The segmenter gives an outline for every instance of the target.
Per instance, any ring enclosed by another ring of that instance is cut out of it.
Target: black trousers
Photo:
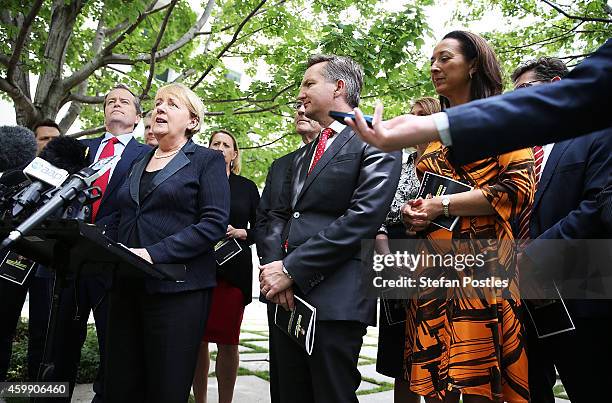
[[[56,337],[53,348],[53,357],[54,367],[52,378],[55,381],[69,382],[71,396],[75,386],[81,355],[81,351],[87,335],[87,323],[91,310],[94,316],[97,336],[100,361],[96,378],[93,385],[93,389],[95,393],[94,402],[103,402],[103,370],[104,366],[108,307],[108,299],[107,295],[108,279],[100,276],[90,276],[67,282],[67,287],[62,290],[59,310],[57,318]],[[70,398],[57,398],[49,401],[58,402],[70,402]]]
[[[142,282],[126,281],[120,279],[114,282],[109,301],[109,321],[104,396],[106,403],[145,403],[186,403],[189,397],[199,349],[204,332],[211,302],[212,289],[166,294],[146,294]]]
[[[527,320],[527,351],[529,367],[529,384],[531,401],[535,403],[555,403],[553,389],[556,379],[554,367],[556,367],[567,394],[572,403],[587,403],[605,401],[606,386],[609,381],[609,366],[612,361],[612,345],[609,334],[604,331],[610,323],[610,319],[592,319],[574,318],[574,323],[576,330],[538,340],[530,320]]]
[[[36,380],[43,354],[50,309],[51,296],[50,285],[52,279],[48,278],[38,277],[32,272],[23,286],[4,280],[0,278],[0,381],[6,380],[7,373],[10,366],[10,361],[12,353],[12,344],[20,314],[28,291],[30,295],[29,302],[28,347],[28,378],[32,381]]]
[[[281,403],[304,403],[308,402],[325,403],[357,403],[356,391],[362,379],[357,368],[359,355],[366,329],[366,324],[352,321],[317,321],[316,326],[316,332],[313,352],[310,356],[296,343],[285,335],[278,327],[273,326],[274,345],[270,347],[275,349],[274,355],[277,364]]]
[[[267,305],[268,324],[269,332],[269,383],[271,403],[280,403],[280,395],[277,364],[276,349],[272,347],[275,342],[276,333],[273,330],[274,326],[274,318],[276,305],[271,303],[266,303]]]

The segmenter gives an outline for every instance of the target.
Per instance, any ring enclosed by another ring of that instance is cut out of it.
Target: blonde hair
[[[410,112],[411,114],[415,106],[420,106],[424,111],[427,115],[431,115],[435,113],[441,112],[441,107],[440,102],[437,98],[426,96],[428,97],[417,98],[419,99],[415,100],[411,108]]]
[[[188,109],[193,117],[197,118],[197,125],[191,130],[187,129],[185,136],[190,139],[194,134],[199,133],[204,115],[204,106],[201,100],[193,91],[183,84],[177,83],[172,83],[158,89],[155,97],[156,99],[161,96],[170,95],[175,97],[183,103]]]
[[[239,147],[235,136],[229,131],[224,129],[220,129],[213,132],[210,137],[209,144],[209,148],[216,134],[221,133],[228,135],[232,139],[234,147],[234,151],[236,152],[236,157],[230,164],[230,171],[235,174],[239,176],[241,169],[241,155]]]

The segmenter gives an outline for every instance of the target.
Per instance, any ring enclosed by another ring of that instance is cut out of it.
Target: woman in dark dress
[[[405,321],[406,313],[410,314],[412,310],[406,310],[406,303],[411,300],[381,299],[379,318],[379,336],[376,367],[377,372],[395,379],[394,390],[394,403],[415,403],[420,401],[420,397],[408,389],[408,383],[404,378],[405,325],[410,322]],[[410,200],[416,198],[420,184],[416,170],[416,164],[428,144],[420,144],[416,151],[408,152],[404,149],[401,175],[397,190],[393,200],[388,214],[376,237],[376,252],[382,254],[392,253],[389,246],[389,240],[412,238],[414,234],[409,231],[402,222],[401,208]],[[423,97],[415,101],[409,113],[419,116],[429,115],[440,112],[441,108],[438,99],[431,97]],[[398,312],[398,317],[394,317],[393,313],[387,310]]]
[[[227,227],[230,205],[230,189],[224,177],[224,160],[218,153],[195,144],[190,138],[199,131],[204,114],[201,99],[183,84],[171,84],[158,90],[152,115],[153,131],[160,144],[135,164],[118,194],[119,210],[114,214],[110,228],[116,231],[118,241],[131,248],[132,252],[151,263],[185,264],[186,269],[185,281],[177,282],[127,277],[117,274],[110,292],[104,401],[116,403],[183,403],[188,401],[200,343],[206,325],[215,278],[214,246],[223,236]]]
[[[199,353],[198,364],[193,383],[196,403],[206,402],[208,368],[210,364],[208,342],[215,342],[218,348],[215,371],[218,382],[219,403],[231,403],[239,364],[238,342],[244,307],[251,302],[253,266],[250,246],[255,242],[253,229],[255,225],[256,211],[260,198],[256,184],[240,175],[240,152],[235,138],[229,131],[221,130],[212,134],[208,148],[222,151],[226,165],[226,174],[229,180],[231,199],[230,218],[226,236],[236,239],[242,250],[241,252],[222,265],[217,265],[217,286],[214,290],[211,312]]]

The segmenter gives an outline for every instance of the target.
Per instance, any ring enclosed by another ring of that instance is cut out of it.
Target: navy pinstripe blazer
[[[164,168],[157,173],[152,182],[150,190],[140,199],[140,183],[143,172],[153,154],[153,150],[135,165],[118,194],[119,213],[118,234],[118,241],[126,244],[134,234],[140,242],[140,247],[146,248],[154,263],[184,263],[187,267],[187,274],[185,282],[177,283],[154,280],[147,280],[145,285],[148,292],[153,293],[157,292],[170,293],[208,288],[216,285],[213,249],[215,243],[225,235],[229,219],[230,201],[230,191],[226,173],[225,163],[221,153],[197,145],[190,140]]]

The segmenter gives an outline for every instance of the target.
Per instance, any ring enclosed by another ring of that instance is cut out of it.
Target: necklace
[[[155,154],[154,152],[153,158],[157,159],[161,159],[168,158],[178,153],[184,144],[181,144],[178,148],[169,154],[165,155],[158,155],[158,151],[160,151],[160,148],[156,149]]]

